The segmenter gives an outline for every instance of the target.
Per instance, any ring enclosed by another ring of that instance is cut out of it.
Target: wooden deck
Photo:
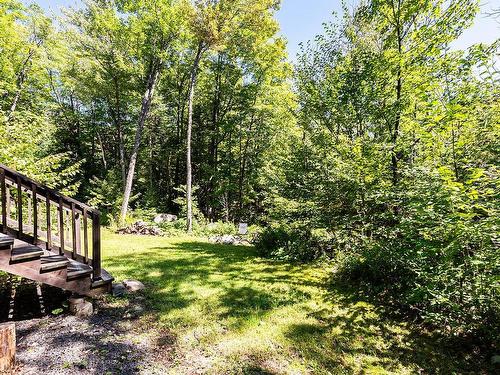
[[[82,203],[67,197],[0,164],[1,223],[0,228],[0,270],[80,294],[92,296],[110,291],[113,278],[101,268],[100,227],[100,212]]]

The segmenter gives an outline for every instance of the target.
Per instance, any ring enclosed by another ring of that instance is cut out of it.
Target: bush
[[[205,220],[199,221],[195,219],[193,222],[193,229],[192,234],[195,236],[206,237],[228,235],[234,235],[238,232],[236,226],[232,223],[219,221],[211,223],[205,224]],[[187,222],[185,218],[181,218],[175,221],[158,224],[165,234],[170,236],[181,235],[186,235]],[[252,227],[253,233],[258,230],[256,227]],[[250,230],[249,230],[249,238],[253,237]]]
[[[500,330],[500,306],[498,277],[500,273],[500,257],[495,240],[498,231],[497,204],[488,197],[481,200],[476,196],[480,186],[479,182],[452,185],[445,179],[426,178],[412,187],[419,193],[407,197],[405,206],[401,208],[401,219],[394,224],[379,227],[366,242],[355,251],[344,253],[340,263],[339,276],[350,282],[355,282],[383,302],[396,307],[401,311],[412,312],[426,322],[454,334],[479,337],[491,342],[497,341]]]
[[[320,229],[312,230],[302,226],[289,226],[282,224],[265,228],[257,237],[255,243],[256,250],[260,256],[277,258],[304,262],[311,261],[324,257],[331,256],[333,247],[333,238],[329,232],[324,229]]]
[[[237,229],[235,225],[230,222],[226,222],[218,221],[216,222],[210,223],[200,228],[201,233],[200,234],[208,236],[219,235],[233,234],[237,233]]]

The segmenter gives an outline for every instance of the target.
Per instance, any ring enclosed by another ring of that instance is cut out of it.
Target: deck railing
[[[78,201],[63,195],[1,164],[0,165],[1,224],[0,228],[2,232],[10,234],[22,240],[89,265],[93,266],[93,279],[97,281],[101,276],[100,212]]]

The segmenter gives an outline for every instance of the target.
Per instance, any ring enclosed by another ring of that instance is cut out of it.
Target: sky
[[[342,0],[282,0],[282,5],[280,10],[277,15],[278,20],[281,26],[281,33],[288,41],[288,50],[290,58],[293,62],[297,53],[300,49],[299,44],[311,39],[322,32],[324,22],[328,22],[333,20],[332,12],[341,13]],[[459,49],[466,49],[472,44],[481,42],[490,43],[500,37],[500,22],[486,15],[494,8],[500,8],[500,0],[481,0],[481,12],[476,19],[472,27],[464,32],[462,36],[452,44],[452,48]],[[78,4],[79,0],[39,0],[34,2],[36,2],[47,10],[57,12],[61,6],[69,6]],[[347,0],[350,5],[356,0]]]

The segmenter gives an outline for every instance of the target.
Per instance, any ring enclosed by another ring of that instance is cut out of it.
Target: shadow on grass
[[[301,349],[301,354],[305,359],[319,363],[323,367],[330,370],[349,369],[355,372],[362,370],[373,371],[387,370],[397,372],[401,371],[400,365],[419,373],[448,374],[454,373],[481,374],[498,373],[498,368],[491,364],[490,359],[493,354],[487,349],[467,340],[446,336],[427,330],[423,326],[405,322],[373,301],[360,295],[347,285],[332,283],[325,298],[326,302],[337,305],[336,311],[325,309],[309,312],[308,316],[315,319],[315,324],[294,324],[289,327],[285,335]],[[331,358],[339,358],[346,353],[353,359],[352,363],[342,360],[335,362]],[[355,365],[356,360],[365,357],[363,369]]]
[[[390,316],[382,307],[368,303],[354,291],[344,286],[332,284],[329,280],[313,279],[304,276],[302,266],[260,259],[252,247],[223,245],[185,241],[171,244],[165,247],[154,247],[138,253],[112,257],[108,260],[110,268],[129,278],[139,279],[149,286],[148,294],[151,308],[161,315],[167,314],[173,310],[186,308],[200,301],[201,297],[190,287],[196,285],[209,288],[216,291],[210,302],[215,304],[210,312],[216,320],[232,319],[230,327],[237,329],[247,324],[250,317],[260,317],[281,307],[299,304],[310,299],[309,288],[314,288],[323,308],[310,311],[305,303],[299,307],[307,317],[308,323],[290,324],[284,328],[284,334],[299,357],[316,368],[332,372],[357,372],[387,370],[399,372],[402,366],[416,372],[433,373],[487,373],[492,371],[488,359],[482,351],[438,335],[432,334]],[[245,373],[270,373],[257,365],[248,367]]]

